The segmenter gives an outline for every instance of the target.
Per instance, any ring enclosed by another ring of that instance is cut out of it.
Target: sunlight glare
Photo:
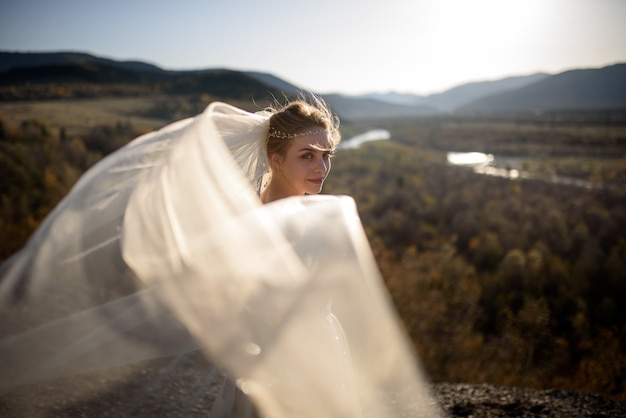
[[[424,58],[421,69],[424,75],[440,84],[444,84],[446,79],[472,79],[476,81],[483,81],[491,77],[498,77],[508,68],[519,66],[533,59],[543,48],[544,39],[549,36],[551,28],[550,23],[554,17],[553,6],[539,0],[517,1],[481,0],[469,2],[461,0],[444,0],[424,3],[422,11],[428,18],[423,20],[424,24],[417,35],[423,40],[421,45]]]

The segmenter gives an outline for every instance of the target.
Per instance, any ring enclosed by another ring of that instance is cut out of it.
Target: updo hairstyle
[[[317,133],[321,130],[326,131],[333,149],[338,145],[340,141],[339,122],[338,117],[334,116],[324,101],[319,98],[314,98],[313,103],[309,103],[304,100],[299,100],[293,101],[282,107],[277,110],[268,109],[271,113],[267,143],[267,151],[268,155],[275,153],[283,155],[291,141],[294,137]]]

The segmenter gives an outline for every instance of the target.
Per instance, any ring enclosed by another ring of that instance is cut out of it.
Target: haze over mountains
[[[382,117],[408,117],[452,113],[466,115],[503,114],[525,114],[543,112],[626,112],[626,62],[596,69],[576,69],[552,75],[539,73],[490,81],[468,83],[437,94],[426,96],[392,93],[351,96],[338,93],[321,95],[342,118],[351,119]],[[268,73],[222,69],[175,71],[164,70],[151,64],[137,61],[118,61],[76,52],[34,53],[0,52],[0,101],[53,99],[62,97],[38,97],[32,91],[33,86],[86,84],[102,86],[128,86],[128,91],[116,90],[117,95],[148,94],[152,93],[173,94],[205,93],[224,98],[241,98],[247,95],[249,99],[269,94],[279,97],[283,94],[294,95],[302,92],[301,88]],[[19,96],[26,86],[31,89],[28,97]]]

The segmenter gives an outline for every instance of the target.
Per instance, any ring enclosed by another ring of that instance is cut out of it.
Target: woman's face
[[[283,191],[290,195],[316,194],[321,192],[323,183],[331,168],[332,145],[324,131],[319,133],[293,138],[284,155],[274,154],[270,157],[273,166],[272,183],[277,182],[276,186],[280,186]]]

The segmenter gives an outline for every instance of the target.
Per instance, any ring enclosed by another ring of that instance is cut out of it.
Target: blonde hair
[[[267,151],[268,155],[274,153],[284,155],[287,148],[293,138],[322,130],[326,132],[329,140],[333,149],[338,145],[341,139],[339,128],[339,119],[330,110],[324,101],[320,98],[313,96],[311,102],[301,99],[293,101],[283,106],[277,110],[271,109],[267,110],[273,114],[270,118],[269,130],[267,140]]]

